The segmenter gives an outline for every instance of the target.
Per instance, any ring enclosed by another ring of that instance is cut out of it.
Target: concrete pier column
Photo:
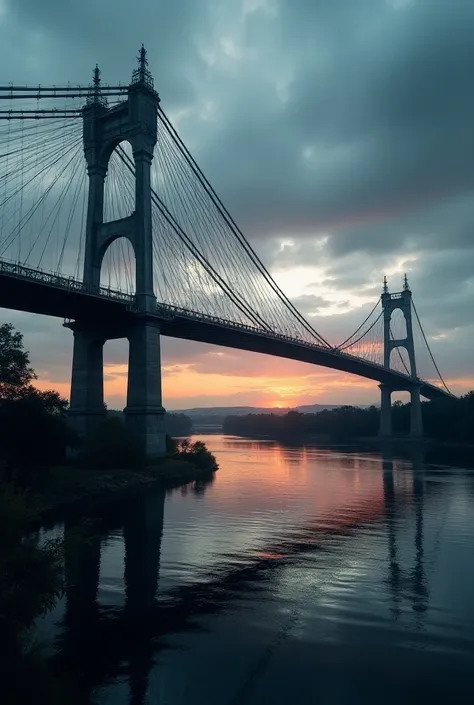
[[[410,434],[412,437],[421,438],[423,435],[423,426],[420,393],[420,386],[415,386],[410,391],[411,398],[410,411]]]
[[[75,430],[82,439],[86,437],[105,419],[105,412],[103,392],[103,348],[104,340],[95,332],[73,327],[74,339],[72,373],[70,403],[68,415]]]
[[[380,384],[379,386],[381,398],[380,405],[380,436],[390,437],[392,434],[392,390],[384,384]]]
[[[124,411],[126,416],[127,425],[138,441],[142,449],[148,457],[155,457],[163,455],[166,451],[166,437],[164,425],[164,415],[165,411],[162,405],[161,372],[160,331],[159,322],[145,316],[138,316],[130,327],[128,334],[129,344],[129,362],[127,400],[127,405]]]
[[[381,391],[381,401],[380,424],[380,436],[385,437],[390,437],[392,434],[392,418],[391,395],[391,389],[385,385],[381,384],[379,387]]]

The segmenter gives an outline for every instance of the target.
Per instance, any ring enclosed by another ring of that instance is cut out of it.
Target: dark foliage
[[[55,705],[71,699],[60,682],[49,672],[47,663],[38,648],[28,643],[27,635],[36,618],[50,610],[63,589],[63,543],[59,539],[40,543],[35,535],[27,533],[31,522],[36,518],[36,510],[26,495],[12,484],[0,483],[0,651],[2,655],[0,666],[2,687],[2,703],[18,703],[33,702],[39,705]]]
[[[94,433],[86,442],[78,460],[81,464],[98,469],[136,468],[143,464],[144,457],[136,440],[128,430],[122,419],[117,415],[109,415],[98,427]]]
[[[28,354],[23,348],[23,337],[19,332],[15,332],[11,324],[5,324],[0,327],[0,461],[2,465],[4,478],[25,486],[34,483],[38,469],[43,469],[61,461],[65,456],[67,445],[77,445],[78,439],[68,426],[66,419],[67,401],[54,391],[39,392],[32,384],[36,376],[30,365]]]
[[[208,449],[205,444],[201,441],[190,442],[188,439],[184,439],[176,444],[176,451],[178,456],[183,459],[192,462],[198,469],[205,470],[212,472],[218,470],[218,465],[215,457]]]
[[[36,377],[33,369],[31,368],[29,359],[28,352],[23,349],[23,338],[22,334],[16,331],[11,323],[0,325],[0,399],[15,399],[30,387],[31,383]]]

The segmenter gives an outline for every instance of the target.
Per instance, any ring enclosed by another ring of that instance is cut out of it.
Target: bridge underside
[[[408,391],[417,384],[401,374],[359,359],[287,340],[275,338],[240,328],[232,328],[205,320],[178,315],[168,318],[163,318],[157,314],[162,335],[270,355],[321,366],[360,376],[388,386],[394,391],[401,390]],[[41,281],[14,277],[0,273],[0,307],[61,318],[86,321],[89,326],[99,328],[109,339],[124,337],[123,329],[138,315],[129,310],[123,302],[101,296],[95,296],[78,289],[66,290]],[[429,400],[448,396],[444,391],[428,383],[422,383],[420,393]]]

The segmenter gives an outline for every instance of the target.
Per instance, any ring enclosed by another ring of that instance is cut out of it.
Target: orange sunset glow
[[[250,406],[274,408],[289,408],[309,404],[378,404],[378,385],[370,380],[332,370],[301,363],[246,353],[250,366],[246,373],[234,374],[230,373],[201,371],[192,363],[163,365],[163,395],[165,408],[170,410],[195,406]],[[125,407],[128,367],[127,363],[119,364],[104,364],[104,395],[109,408],[121,408]],[[70,381],[56,380],[53,374],[40,374],[35,386],[42,390],[55,389],[64,397],[69,398]],[[474,387],[474,378],[449,379],[450,388],[461,393]],[[258,361],[254,359],[255,375],[252,371],[252,357],[265,359],[265,373]]]
[[[163,395],[165,407],[172,409],[194,404],[205,406],[247,405],[277,408],[289,408],[303,404],[326,403],[344,403],[344,399],[350,399],[354,402],[369,403],[376,400],[377,386],[368,380],[322,368],[315,367],[307,373],[308,366],[288,361],[288,375],[272,374],[272,365],[268,363],[268,374],[253,376],[250,371],[248,375],[227,375],[223,373],[205,373],[195,370],[192,364],[163,366]],[[106,402],[110,408],[120,408],[125,405],[128,365],[124,364],[104,365],[104,393]],[[56,381],[52,375],[50,378],[40,377],[36,382],[36,386],[42,390],[54,388],[68,399],[70,390],[70,381]],[[296,372],[298,365],[301,369],[300,375]]]

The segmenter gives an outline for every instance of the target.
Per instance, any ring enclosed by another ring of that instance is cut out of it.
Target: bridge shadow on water
[[[166,492],[156,491],[118,503],[90,529],[88,537],[72,555],[66,555],[66,571],[69,585],[64,616],[57,639],[56,668],[74,675],[87,701],[97,688],[118,678],[128,683],[128,704],[139,705],[146,703],[151,671],[159,661],[161,652],[172,648],[167,637],[177,633],[206,631],[199,617],[223,612],[231,605],[264,592],[285,566],[293,564],[318,551],[332,552],[334,542],[350,551],[350,544],[371,525],[385,525],[387,538],[387,560],[386,581],[391,598],[391,615],[394,620],[401,618],[401,600],[410,600],[420,631],[428,607],[429,593],[424,564],[424,533],[423,510],[427,497],[440,489],[427,483],[423,454],[419,453],[412,458],[412,481],[409,487],[397,484],[393,458],[385,456],[380,463],[383,480],[383,496],[371,505],[343,507],[340,515],[318,517],[269,540],[264,550],[252,556],[224,556],[220,564],[210,569],[204,568],[198,583],[177,585],[158,592]],[[102,544],[110,533],[118,529],[123,530],[125,599],[123,604],[100,605],[98,595]],[[415,510],[414,561],[411,571],[402,570],[397,543],[397,517],[408,505]],[[208,486],[200,481],[175,491],[203,496]],[[76,530],[76,520],[69,520],[64,526],[65,538]],[[245,702],[246,684],[234,702]]]

